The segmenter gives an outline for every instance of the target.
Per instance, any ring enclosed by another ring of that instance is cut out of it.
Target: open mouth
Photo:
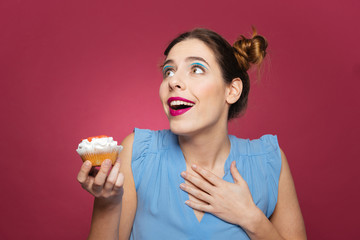
[[[179,97],[172,97],[168,99],[168,102],[170,113],[173,116],[177,116],[183,114],[192,108],[195,104],[195,103],[189,100]]]
[[[170,104],[170,108],[174,110],[177,110],[189,108],[195,105],[196,104],[188,102],[180,101],[171,101]]]

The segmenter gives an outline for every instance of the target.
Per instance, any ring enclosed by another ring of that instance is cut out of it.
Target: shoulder
[[[280,172],[279,181],[283,182],[292,181],[292,178],[290,168],[288,163],[287,158],[283,150],[279,147],[280,156],[281,166]]]
[[[143,129],[135,128],[134,131],[133,144],[134,146],[133,155],[138,157],[139,156],[145,153],[148,153],[155,152],[155,153],[160,150],[168,147],[170,143],[173,143],[175,139],[175,135],[169,130],[155,130]]]
[[[270,134],[266,134],[264,135],[263,135],[258,139],[253,140],[253,144],[258,144],[262,146],[262,152],[265,153],[269,153],[274,151],[278,151],[276,152],[280,153],[280,148],[277,135]]]
[[[133,132],[131,133],[125,137],[121,143],[121,145],[125,147],[126,146],[132,146],[132,145],[134,141],[135,133]]]
[[[169,130],[157,130],[141,129],[135,128],[134,133],[128,136],[124,141],[128,142],[132,142],[132,146],[128,147],[128,151],[132,150],[131,153],[131,160],[130,160],[132,168],[138,172],[139,168],[140,169],[146,168],[146,165],[150,163],[149,159],[153,159],[153,156],[161,156],[164,151],[173,147],[177,140],[176,136]]]
[[[232,142],[233,144],[234,142],[234,147],[238,155],[265,155],[274,154],[274,153],[278,155],[278,158],[280,158],[280,149],[277,135],[267,134],[265,134],[258,138],[254,139],[247,139],[239,138],[235,136],[231,136]]]
[[[125,137],[121,143],[122,147],[123,145],[123,149],[119,154],[119,155],[121,162],[121,166],[122,170],[130,170],[130,166],[132,155],[133,144],[135,135],[134,133],[130,133],[129,135]]]
[[[289,167],[286,156],[282,149],[279,147],[280,153],[282,164],[282,166],[288,168],[288,170],[290,170]]]
[[[280,175],[280,179],[287,181],[291,179],[292,180],[290,168],[288,161],[285,154],[283,150],[279,147],[280,156],[281,166]]]
[[[293,181],[291,173],[290,166],[289,166],[287,158],[283,150],[280,147],[281,163],[281,168],[280,177],[279,182],[280,180],[279,186],[280,184],[279,188],[282,186],[286,185],[290,183],[293,184]]]

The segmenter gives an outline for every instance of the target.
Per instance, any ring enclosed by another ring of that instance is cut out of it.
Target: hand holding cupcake
[[[120,170],[120,161],[118,158],[119,152],[124,148],[120,145],[117,145],[117,141],[114,141],[113,138],[105,135],[90,137],[86,139],[83,139],[76,150],[84,162],[78,174],[77,179],[81,186],[95,197],[112,202],[116,204],[121,201],[123,190],[124,177]],[[96,166],[100,166],[100,169],[95,169]]]

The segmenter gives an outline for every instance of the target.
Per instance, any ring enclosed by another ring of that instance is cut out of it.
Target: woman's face
[[[213,51],[201,41],[197,39],[188,39],[177,44],[171,49],[163,65],[163,81],[160,86],[159,95],[170,124],[170,128],[175,134],[182,135],[192,135],[209,128],[218,127],[222,127],[227,124],[227,117],[229,105],[226,101],[227,87],[222,77],[221,70],[217,62]]]

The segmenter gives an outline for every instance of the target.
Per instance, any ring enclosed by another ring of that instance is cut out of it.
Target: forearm
[[[102,239],[106,240],[108,239],[115,240],[119,240],[119,229],[120,219],[122,204],[121,202],[114,204],[109,204],[100,199],[95,198],[91,224],[90,234],[89,235],[88,240]]]
[[[255,240],[284,240],[284,239],[269,220],[263,213],[260,209],[258,209],[254,211],[252,215],[249,219],[250,219],[246,225],[242,226],[250,238],[250,239]]]

